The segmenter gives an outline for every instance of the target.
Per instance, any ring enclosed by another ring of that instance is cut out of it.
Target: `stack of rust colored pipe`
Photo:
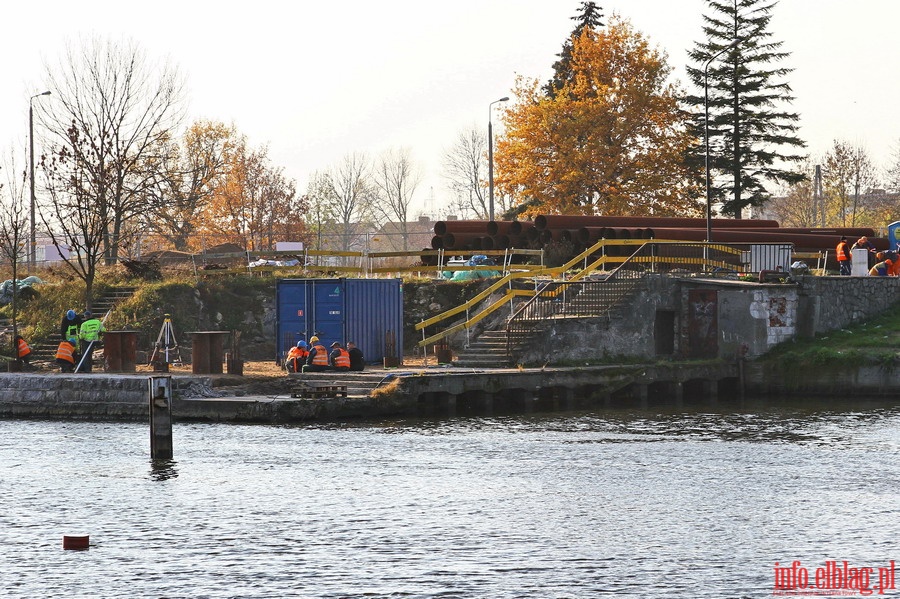
[[[485,250],[529,247],[529,240],[525,239],[523,232],[526,227],[532,228],[531,222],[513,221],[490,221],[482,220],[460,221],[437,221],[434,226],[434,236],[431,243],[433,249],[461,250]]]
[[[540,215],[535,218],[534,224],[539,230],[550,229],[579,229],[583,227],[602,227],[625,228],[659,227],[676,228],[674,227],[706,228],[706,219],[702,218],[672,217],[645,217],[611,216],[548,215]],[[717,218],[712,220],[713,228],[776,228],[780,225],[774,220],[750,219],[731,219]]]
[[[819,250],[834,249],[841,235],[845,235],[849,238],[861,236],[857,233],[849,234],[839,232],[835,233],[831,230],[827,233],[817,233],[810,230],[799,229],[785,230],[779,228],[764,230],[742,229],[725,229],[713,230],[713,241],[724,243],[792,243],[797,249]],[[706,229],[668,228],[652,228],[653,239],[659,239],[689,241],[706,241]],[[876,238],[866,234],[878,250],[888,249],[888,240]]]
[[[469,221],[440,221],[434,225],[433,249],[460,250],[485,250],[515,248],[540,249],[551,243],[570,245],[574,256],[578,251],[595,243],[601,239],[662,239],[678,241],[706,241],[706,218],[549,215],[539,215],[534,222],[473,220]],[[711,220],[713,241],[725,243],[791,243],[799,250],[816,250],[833,249],[842,235],[852,242],[862,236],[869,237],[877,249],[887,249],[888,240],[874,238],[874,230],[863,227],[826,228],[781,228],[775,220],[715,218]],[[614,247],[607,250],[611,253],[615,251]]]

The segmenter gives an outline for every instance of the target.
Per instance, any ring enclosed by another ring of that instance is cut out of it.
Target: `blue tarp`
[[[5,305],[11,303],[13,298],[13,282],[11,279],[3,282],[0,286],[0,305]],[[17,296],[23,288],[30,287],[35,284],[43,284],[42,280],[35,276],[30,276],[23,279],[19,279],[16,281],[17,287]]]

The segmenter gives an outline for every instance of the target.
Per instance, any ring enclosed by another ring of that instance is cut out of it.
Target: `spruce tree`
[[[736,39],[740,40],[735,48],[727,50],[708,64],[710,167],[713,177],[711,188],[714,201],[721,202],[722,212],[740,218],[743,207],[761,205],[770,198],[764,184],[792,184],[803,180],[805,176],[790,168],[804,157],[793,152],[807,145],[797,135],[799,115],[786,109],[794,99],[791,88],[785,78],[794,70],[780,64],[791,54],[782,50],[783,42],[773,40],[768,28],[776,0],[707,0],[711,13],[704,16],[705,42],[697,42],[688,55],[695,65],[688,65],[688,75],[701,92],[686,99],[687,103],[697,108],[693,123],[698,139],[704,139],[704,68],[709,61]],[[706,150],[701,142],[694,157],[695,167],[703,164]]]
[[[548,97],[553,98],[566,82],[570,82],[572,78],[571,62],[572,40],[579,37],[585,28],[593,30],[603,27],[602,18],[602,7],[597,6],[594,1],[583,1],[577,15],[570,18],[578,24],[564,44],[561,53],[557,55],[559,59],[553,65],[554,72],[553,76],[543,88]]]

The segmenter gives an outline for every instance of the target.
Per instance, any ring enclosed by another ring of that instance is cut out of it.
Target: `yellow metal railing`
[[[459,331],[469,329],[487,316],[517,297],[532,297],[538,292],[534,290],[517,290],[510,287],[504,295],[485,309],[472,316],[468,313],[485,299],[501,288],[508,285],[514,280],[548,275],[556,277],[583,263],[583,267],[565,280],[574,282],[609,266],[616,268],[628,263],[649,265],[652,272],[659,264],[686,265],[701,265],[708,269],[721,268],[734,268],[735,264],[721,260],[715,260],[708,257],[658,256],[647,256],[639,255],[645,246],[673,244],[712,250],[740,257],[743,250],[728,245],[661,240],[608,240],[602,239],[560,267],[536,269],[530,272],[514,272],[508,274],[463,304],[415,324],[415,330],[421,330],[465,312],[467,316],[465,321],[427,337],[416,343],[420,347],[425,347]],[[640,246],[631,256],[609,256],[606,252],[606,246]],[[564,293],[567,285],[562,285],[553,290],[544,292],[544,297],[551,297]],[[588,263],[588,259],[598,252],[602,254]]]

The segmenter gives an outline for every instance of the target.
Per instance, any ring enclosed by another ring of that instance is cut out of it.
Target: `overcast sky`
[[[169,57],[181,70],[188,81],[189,117],[231,122],[255,145],[269,144],[271,158],[305,192],[310,173],[330,167],[351,151],[375,155],[389,148],[408,147],[426,175],[416,194],[415,211],[443,218],[448,197],[441,174],[442,154],[452,145],[458,133],[473,126],[487,128],[489,102],[510,94],[516,74],[547,80],[556,55],[573,27],[580,0],[460,0],[442,3],[406,0],[319,2],[258,0],[248,3],[163,0],[151,3],[47,0],[4,4],[0,41],[2,84],[0,91],[0,143],[7,154],[11,148],[25,160],[28,97],[43,90],[45,63],[58,63],[67,41],[94,34],[135,39],[152,59]],[[900,43],[896,42],[897,4],[888,0],[781,0],[776,7],[770,30],[792,55],[785,65],[796,69],[789,79],[797,98],[792,108],[801,115],[801,134],[813,156],[825,153],[836,138],[865,146],[878,165],[889,163],[900,141]],[[667,53],[676,77],[686,84],[687,51],[701,35],[704,0],[597,0],[606,16],[617,11]],[[499,113],[494,114],[495,132],[500,132]],[[36,110],[53,97],[35,100]]]

